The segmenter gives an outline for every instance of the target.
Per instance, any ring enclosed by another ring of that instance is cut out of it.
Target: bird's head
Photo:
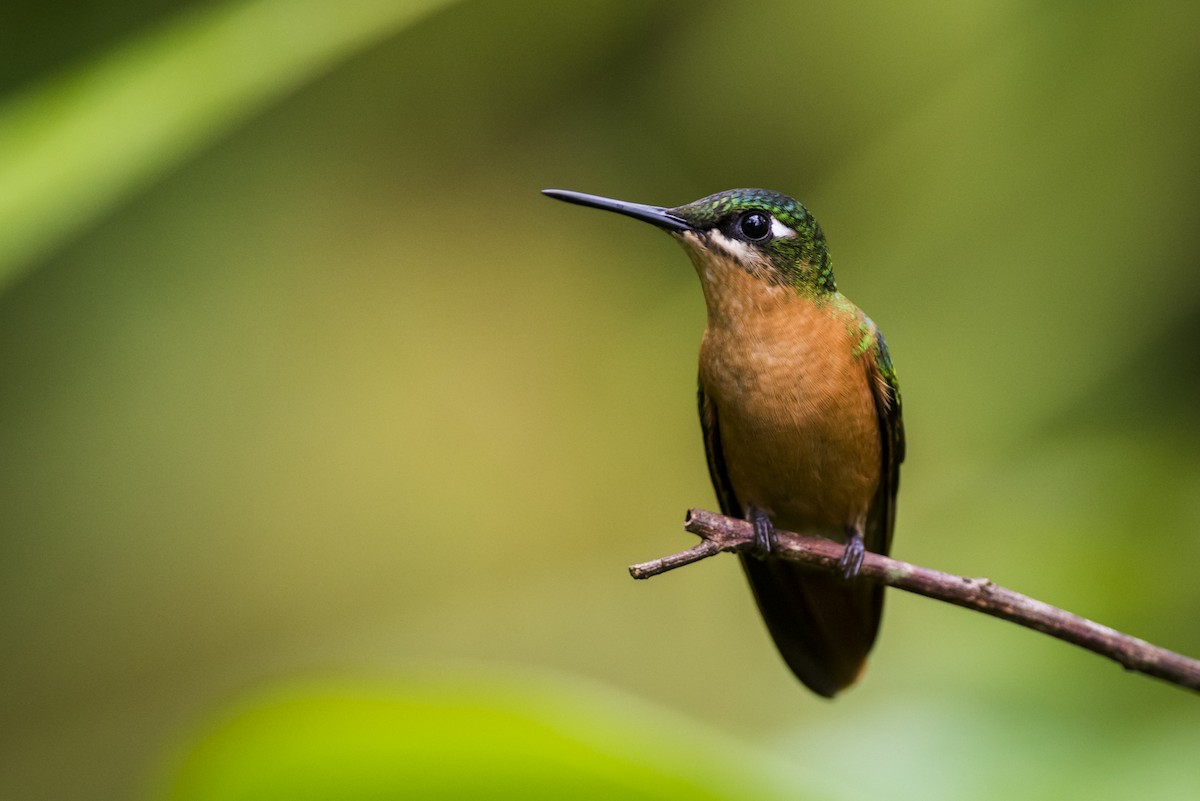
[[[765,189],[737,189],[720,192],[681,206],[670,208],[634,203],[565,190],[547,189],[543,194],[568,202],[612,211],[646,221],[673,234],[689,252],[701,274],[720,263],[733,264],[760,279],[773,284],[791,286],[801,293],[819,295],[837,292],[823,231],[806,208],[791,197]]]

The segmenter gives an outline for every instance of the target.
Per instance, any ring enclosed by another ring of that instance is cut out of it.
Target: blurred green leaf
[[[349,55],[388,36],[448,0],[349,0],[337,3],[318,0],[250,0],[196,8],[127,43],[0,106],[0,289],[37,257],[100,214],[260,108],[291,91]]]
[[[768,768],[762,759],[657,710],[598,690],[569,693],[544,687],[504,686],[485,676],[476,676],[467,682],[416,683],[401,688],[359,685],[326,685],[275,690],[238,706],[187,752],[165,791],[170,801],[268,801],[272,799],[561,799],[736,799],[815,798],[811,790],[793,785],[782,793],[781,772]]]

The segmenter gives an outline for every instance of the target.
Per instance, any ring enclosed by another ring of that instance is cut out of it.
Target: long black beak
[[[611,211],[645,221],[669,231],[688,231],[693,230],[692,226],[683,219],[673,214],[666,208],[612,199],[568,190],[554,189],[544,189],[543,194],[549,197],[575,204]]]

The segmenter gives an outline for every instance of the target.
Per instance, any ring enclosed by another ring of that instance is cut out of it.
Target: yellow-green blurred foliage
[[[678,524],[687,506],[712,506],[694,408],[694,360],[704,312],[690,264],[665,235],[631,221],[552,203],[537,194],[550,185],[669,205],[732,186],[769,186],[801,197],[827,230],[840,284],[885,329],[902,381],[909,440],[894,551],[904,559],[992,579],[1184,653],[1200,654],[1200,369],[1195,346],[1200,315],[1200,5],[1179,3],[475,2],[7,2],[0,40],[0,798],[740,797],[945,799],[1180,798],[1197,788],[1200,711],[1195,696],[1028,631],[894,592],[863,684],[831,704],[805,693],[774,653],[733,559],[720,558],[638,585],[624,566],[689,544]]]

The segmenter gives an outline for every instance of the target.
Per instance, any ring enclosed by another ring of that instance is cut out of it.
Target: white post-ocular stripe
[[[748,263],[758,259],[759,255],[753,247],[742,241],[726,237],[719,229],[713,228],[708,231],[709,240],[720,248],[737,261],[744,263]]]

